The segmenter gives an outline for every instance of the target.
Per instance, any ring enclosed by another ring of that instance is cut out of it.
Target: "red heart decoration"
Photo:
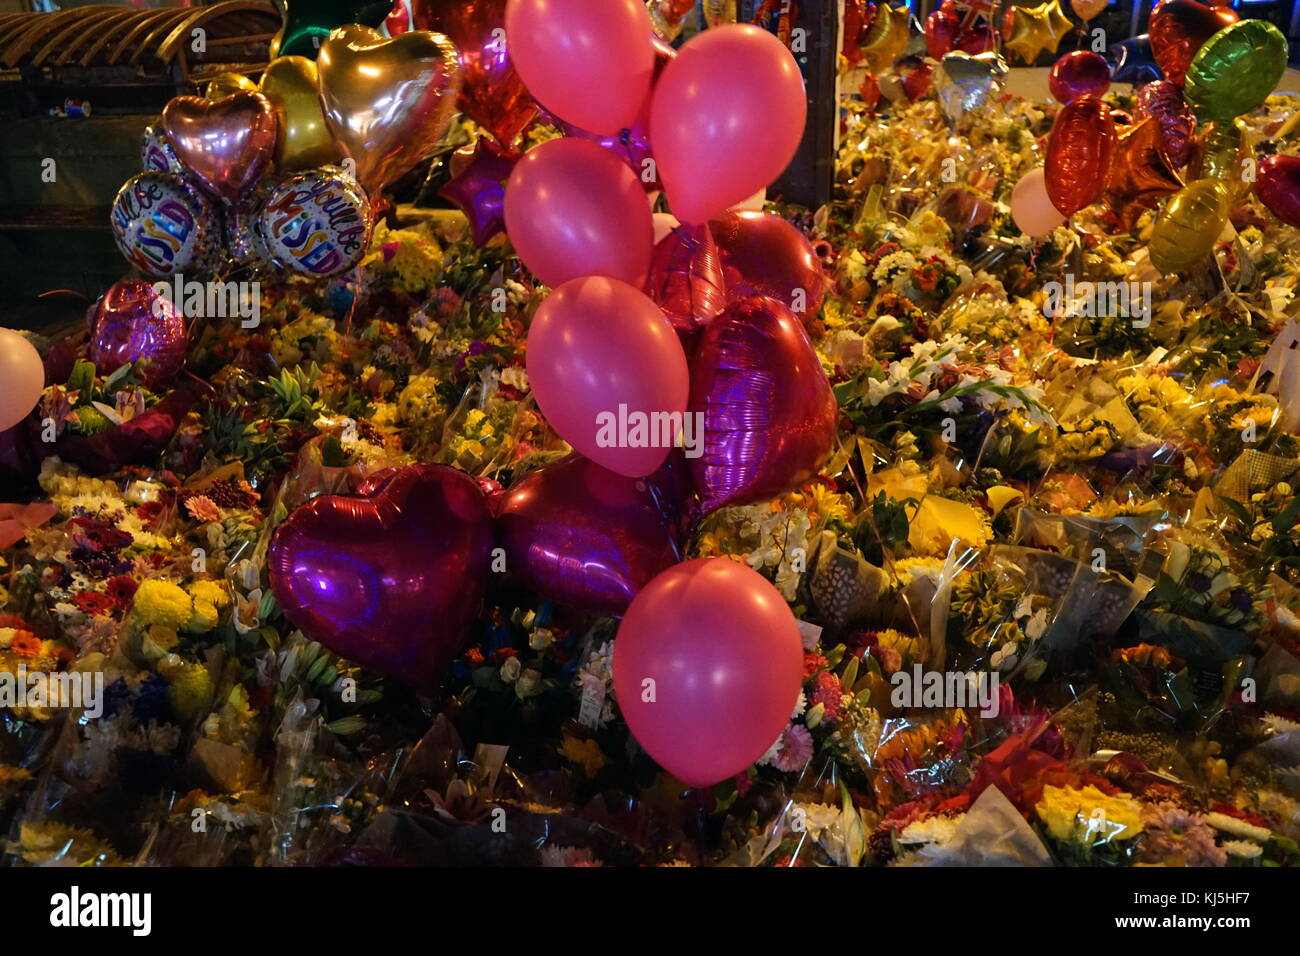
[[[196,96],[178,96],[167,102],[162,114],[162,126],[167,139],[180,162],[199,179],[207,190],[217,197],[234,202],[254,186],[268,166],[273,155],[277,131],[276,113],[270,101],[259,92],[242,91],[215,101]]]
[[[1254,188],[1259,199],[1277,218],[1294,227],[1300,228],[1300,156],[1288,155],[1275,155],[1267,158],[1259,164]]]
[[[689,415],[703,414],[704,437],[701,456],[693,457],[687,448],[688,465],[705,514],[723,506],[751,504],[777,497],[809,480],[829,455],[835,439],[837,406],[831,387],[802,324],[783,303],[768,297],[752,296],[737,300],[706,326],[691,366]]]
[[[1165,0],[1155,7],[1149,20],[1149,35],[1152,54],[1166,78],[1181,88],[1184,84],[1187,71],[1195,54],[1208,39],[1220,30],[1238,21],[1238,14],[1230,7],[1213,7],[1191,0]]]
[[[480,607],[493,539],[493,525],[486,498],[475,479],[445,465],[416,465],[401,469],[370,496],[323,495],[296,509],[275,531],[267,558],[271,588],[288,618],[309,637],[341,656],[428,693],[434,689],[439,672],[463,646],[468,624]]]

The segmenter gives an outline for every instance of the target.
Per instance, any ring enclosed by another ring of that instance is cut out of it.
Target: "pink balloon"
[[[652,217],[653,225],[653,242],[656,247],[675,229],[681,224],[675,217],[666,213],[653,213]]]
[[[1037,167],[1024,175],[1013,188],[1010,203],[1012,217],[1018,228],[1027,235],[1036,239],[1045,237],[1054,229],[1064,224],[1065,219],[1052,203],[1047,192],[1044,167]]]
[[[689,391],[689,375],[684,351],[669,321],[655,304],[638,289],[614,279],[592,276],[570,281],[555,289],[537,310],[529,330],[526,357],[527,370],[538,406],[558,434],[586,457],[619,474],[635,478],[653,472],[663,463],[678,435],[672,423],[682,424]]]
[[[11,428],[29,415],[39,402],[45,385],[45,374],[43,362],[38,351],[25,337],[12,330],[0,328],[0,411],[0,431]]]
[[[791,309],[806,324],[818,316],[826,289],[827,281],[818,258],[806,237],[782,217],[756,211],[732,211],[709,222],[709,229],[717,244],[728,295],[732,300],[748,295],[763,295],[776,299]]]
[[[802,648],[796,621],[784,599],[769,582],[746,565],[723,558],[690,560],[658,574],[634,599],[617,632],[613,679],[620,707],[636,740],[664,769],[692,787],[706,787],[740,773],[766,752],[788,724],[802,682]]]
[[[712,28],[691,38],[666,67],[654,90],[651,105],[650,138],[672,212],[683,222],[701,225],[770,184],[788,165],[800,142],[806,117],[806,100],[801,73],[792,55],[777,37],[756,26],[735,24]]]
[[[124,279],[112,285],[90,311],[90,336],[88,355],[100,375],[108,375],[129,362],[135,362],[137,371],[146,386],[155,389],[170,382],[181,370],[184,364],[187,339],[185,318],[169,298],[162,296],[151,283],[142,280]]]
[[[802,324],[783,304],[772,298],[753,296],[736,301],[706,326],[691,365],[690,411],[704,416],[703,454],[689,459],[689,467],[705,513],[730,505],[745,505],[768,500],[799,486],[816,475],[834,445],[838,408],[828,380]]]
[[[653,248],[653,219],[641,185],[630,169],[613,154],[588,140],[554,139],[529,150],[515,166],[506,185],[504,216],[509,238],[526,266],[544,283],[554,287],[581,276],[602,275],[640,286],[647,276]]]
[[[506,9],[506,35],[511,57],[530,94],[549,111],[568,122],[598,135],[614,135],[632,125],[650,92],[655,56],[651,41],[652,27],[647,9],[640,0],[510,0]]]
[[[671,504],[665,496],[657,500],[646,479],[621,476],[576,454],[524,476],[504,493],[497,521],[510,570],[539,595],[568,606],[603,615],[622,615],[637,592],[661,571],[675,563],[674,524],[670,515]],[[657,490],[668,495],[667,485]]]

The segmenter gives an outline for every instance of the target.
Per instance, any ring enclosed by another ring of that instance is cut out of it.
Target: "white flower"
[[[507,683],[511,683],[517,680],[520,676],[522,669],[522,664],[517,656],[511,656],[501,665],[499,673],[502,680]]]
[[[1266,828],[1256,826],[1240,819],[1219,812],[1213,812],[1205,815],[1205,822],[1217,830],[1224,832],[1243,839],[1264,842],[1272,838],[1272,832]]]
[[[1242,859],[1254,859],[1260,857],[1264,849],[1257,843],[1246,840],[1231,840],[1222,843],[1222,847],[1231,856]]]

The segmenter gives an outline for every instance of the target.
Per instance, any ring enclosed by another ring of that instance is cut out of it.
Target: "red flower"
[[[117,607],[116,602],[106,594],[88,590],[79,592],[73,597],[73,602],[82,612],[93,615],[106,615]]]
[[[824,720],[831,721],[837,718],[840,710],[843,694],[839,679],[836,675],[828,671],[822,671],[816,676],[815,689],[811,699],[811,705],[815,707],[819,703],[824,705]]]
[[[805,652],[803,659],[803,675],[805,679],[810,677],[826,666],[827,662],[823,656],[815,652]]]
[[[108,596],[119,608],[124,609],[129,607],[138,588],[138,582],[129,575],[123,574],[109,579],[106,583],[105,592]]]

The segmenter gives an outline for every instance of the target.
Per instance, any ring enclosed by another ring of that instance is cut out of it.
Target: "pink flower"
[[[843,694],[839,679],[836,675],[829,671],[823,670],[817,674],[814,691],[811,698],[811,706],[815,707],[819,703],[824,705],[824,720],[832,721],[838,717]]]
[[[186,511],[197,521],[206,523],[220,521],[221,517],[220,511],[213,501],[205,495],[197,495],[187,499],[185,503]]]
[[[801,724],[792,724],[786,728],[779,741],[779,747],[771,762],[774,767],[783,772],[794,772],[802,769],[813,756],[813,742],[810,732]]]

